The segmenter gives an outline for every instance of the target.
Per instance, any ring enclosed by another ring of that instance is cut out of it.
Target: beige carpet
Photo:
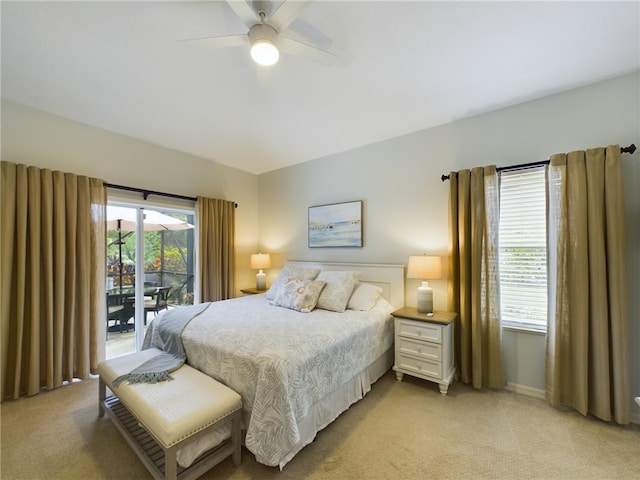
[[[440,396],[436,385],[408,377],[400,384],[390,372],[375,384],[371,392],[318,435],[316,441],[301,451],[282,471],[257,464],[251,454],[243,450],[243,464],[237,469],[228,459],[201,478],[208,479],[333,479],[501,479],[640,479],[640,430],[638,426],[622,427],[608,424],[571,412],[552,409],[544,401],[504,392],[478,392],[459,383],[452,386],[447,397]],[[1,478],[5,480],[22,479],[151,479],[150,475],[109,420],[97,417],[97,379],[62,387],[55,391],[1,404]]]

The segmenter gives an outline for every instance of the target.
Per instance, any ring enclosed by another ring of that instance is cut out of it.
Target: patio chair
[[[109,332],[109,322],[112,321],[114,322],[114,329],[116,328],[122,331],[123,316],[125,308],[122,302],[122,298],[119,296],[117,296],[106,294],[107,315],[107,319],[106,323],[107,335]]]
[[[155,317],[160,311],[168,308],[168,299],[170,291],[173,288],[170,286],[165,286],[163,287],[158,287],[151,299],[147,299],[145,296],[144,308],[145,318],[145,325],[146,323],[146,316],[148,312],[153,312]]]

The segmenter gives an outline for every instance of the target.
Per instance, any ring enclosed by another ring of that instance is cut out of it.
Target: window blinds
[[[546,331],[547,307],[546,223],[545,166],[528,169],[501,173],[500,221],[499,232],[501,307],[502,325]]]

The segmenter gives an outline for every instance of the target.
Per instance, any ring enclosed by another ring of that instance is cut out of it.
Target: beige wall
[[[110,183],[187,196],[204,196],[235,201],[239,205],[236,211],[237,267],[236,286],[238,290],[255,281],[255,277],[248,267],[249,254],[256,252],[258,233],[258,179],[255,175],[221,165],[189,154],[156,146],[149,143],[113,133],[3,100],[1,115],[1,150],[2,160],[101,178]],[[161,197],[149,197],[152,201]]]
[[[550,154],[617,143],[624,146],[634,143],[640,147],[640,77],[638,73],[477,116],[261,175],[259,179],[260,198],[260,248],[273,254],[277,265],[286,259],[370,262],[407,264],[409,255],[425,252],[446,255],[448,243],[448,184],[440,181],[441,174],[454,170],[492,164],[503,166],[546,159]],[[632,156],[624,155],[628,264],[632,396],[640,396],[640,295],[640,201],[640,151]],[[365,248],[307,248],[307,206],[357,200],[364,200]],[[544,389],[544,336],[505,331],[504,344],[508,380],[514,390],[541,395]],[[434,287],[434,302],[437,309],[446,309],[446,279],[428,282]],[[416,280],[407,280],[406,304],[415,305]],[[640,423],[639,410],[630,397],[635,422]],[[269,270],[268,282],[272,281],[278,269]]]
[[[3,101],[2,106],[2,160],[100,177],[109,182],[191,196],[201,195],[238,201],[237,230],[238,255],[237,288],[254,285],[255,275],[248,267],[249,254],[259,250],[272,253],[274,267],[267,272],[270,284],[285,259],[347,261],[407,264],[408,256],[425,252],[446,255],[448,184],[440,181],[441,173],[488,164],[507,165],[541,160],[554,153],[614,143],[640,145],[640,73],[630,75],[407,135],[298,165],[256,176],[180,152],[170,150]],[[640,152],[624,158],[629,290],[631,394],[640,395],[640,200]],[[365,247],[354,249],[311,249],[307,247],[307,207],[350,200],[364,200]],[[506,331],[504,341],[508,380],[514,389],[539,395],[544,387],[544,336]],[[446,309],[446,279],[430,282],[435,291],[435,307]],[[407,280],[406,304],[414,306],[417,281]],[[640,423],[640,409],[631,401],[634,422]]]

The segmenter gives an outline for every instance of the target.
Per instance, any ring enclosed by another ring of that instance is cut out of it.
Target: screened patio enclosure
[[[194,220],[193,215],[144,208],[143,235],[143,276],[136,272],[137,241],[136,236],[137,209],[131,207],[107,205],[107,290],[133,287],[139,279],[147,286],[170,287],[169,303],[174,304],[192,303],[193,295],[194,265]]]

